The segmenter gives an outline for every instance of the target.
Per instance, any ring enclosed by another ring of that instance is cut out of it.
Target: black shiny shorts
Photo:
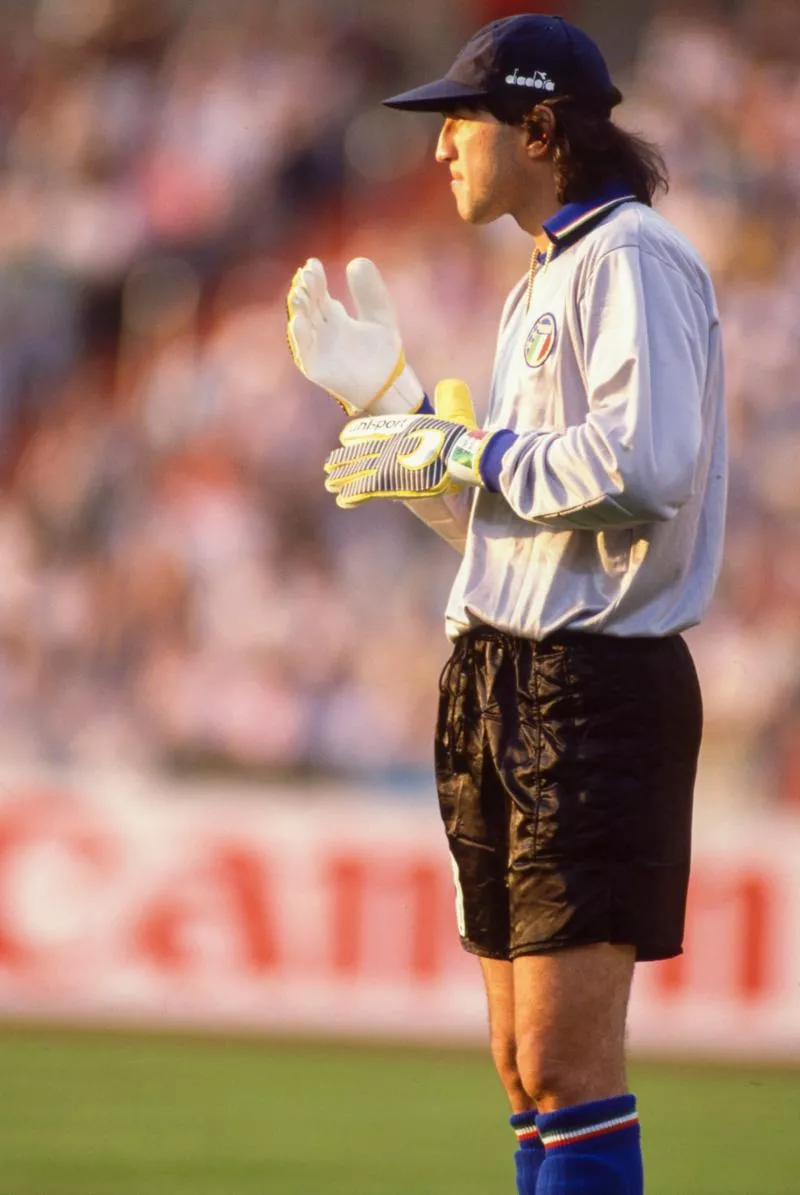
[[[702,724],[702,704],[694,666],[683,638],[628,638],[570,633],[537,643],[481,626],[460,637],[442,674],[436,745],[437,788],[456,878],[459,927],[464,948],[482,956],[505,959],[583,944],[604,942],[632,944],[639,960],[665,959],[681,952],[690,861],[692,800]]]

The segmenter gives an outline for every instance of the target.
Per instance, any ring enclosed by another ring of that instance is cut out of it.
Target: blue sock
[[[577,1105],[538,1115],[536,1123],[546,1152],[539,1175],[536,1195],[643,1195],[643,1179],[640,1135],[635,1096],[627,1095]]]
[[[536,1112],[532,1110],[513,1114],[510,1118],[509,1122],[517,1137],[518,1147],[515,1154],[516,1176],[518,1195],[535,1195],[538,1173],[544,1159],[545,1153],[536,1124]]]

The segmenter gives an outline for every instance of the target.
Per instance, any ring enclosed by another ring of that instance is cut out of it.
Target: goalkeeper
[[[719,318],[711,282],[694,249],[650,207],[666,176],[658,151],[613,124],[611,110],[621,100],[595,43],[561,18],[527,15],[500,20],[476,33],[443,79],[385,101],[390,107],[443,113],[436,159],[449,170],[458,215],[477,226],[509,213],[532,238],[532,260],[502,312],[486,424],[476,429],[464,383],[440,383],[433,410],[404,356],[390,301],[376,267],[359,258],[347,270],[355,315],[330,296],[322,263],[312,259],[295,275],[289,297],[289,340],[296,363],[307,377],[336,395],[351,417],[326,465],[326,485],[345,509],[375,499],[402,499],[463,555],[445,616],[453,653],[443,675],[435,749],[438,796],[456,877],[458,923],[463,946],[480,959],[488,1000],[492,1054],[511,1107],[519,1195],[642,1195],[643,1181],[637,1109],[626,1082],[624,1043],[627,1005],[635,962],[672,957],[681,951],[689,867],[692,800],[703,715],[695,671],[681,632],[701,619],[710,602],[721,559],[726,485],[726,450]]]

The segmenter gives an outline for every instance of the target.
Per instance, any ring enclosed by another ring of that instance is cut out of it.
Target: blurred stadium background
[[[456,558],[404,509],[339,513],[320,485],[320,465],[339,428],[339,409],[302,382],[285,350],[284,296],[293,271],[311,253],[328,262],[334,288],[349,257],[367,254],[381,265],[397,302],[409,358],[426,384],[455,373],[485,394],[501,300],[527,262],[526,240],[512,224],[465,230],[431,156],[438,120],[385,113],[378,100],[442,68],[477,25],[525,6],[498,0],[0,0],[0,964],[0,1191],[2,1195],[223,1194],[479,1195],[511,1189],[510,1148],[501,1093],[482,1054],[482,991],[454,939],[449,882],[433,801],[430,744],[439,670],[447,654],[441,614]],[[635,1080],[645,1107],[651,1195],[789,1195],[800,1190],[800,436],[800,3],[796,0],[549,0],[599,38],[627,96],[619,119],[663,144],[674,185],[660,209],[694,240],[714,271],[725,325],[733,474],[725,568],[711,617],[688,636],[704,683],[707,728],[698,798],[697,861],[685,957],[641,970],[631,1019]],[[464,1137],[454,1158],[451,1123]]]

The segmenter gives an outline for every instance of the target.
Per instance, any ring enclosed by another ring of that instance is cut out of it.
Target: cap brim
[[[486,99],[488,94],[444,78],[394,96],[382,101],[383,105],[394,109],[425,112],[440,112],[453,109],[464,103],[475,103]]]

